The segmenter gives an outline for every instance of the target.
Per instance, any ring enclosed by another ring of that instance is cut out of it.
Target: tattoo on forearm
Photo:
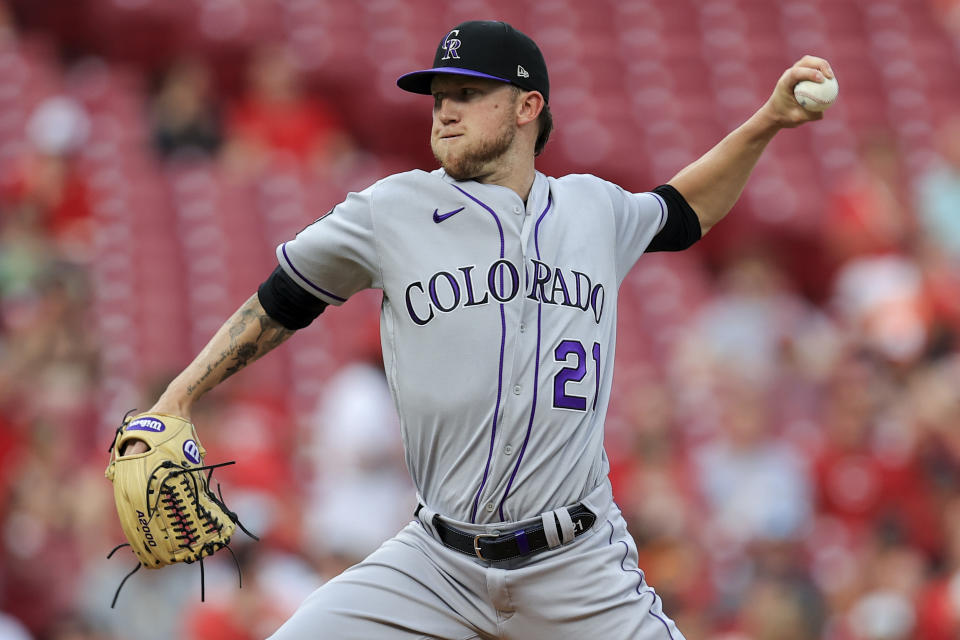
[[[187,386],[187,391],[190,395],[203,386],[210,377],[220,370],[225,362],[232,360],[223,372],[218,381],[222,382],[254,360],[276,347],[288,338],[295,331],[287,329],[266,314],[258,304],[254,306],[248,302],[235,315],[228,329],[229,341],[227,348],[220,353],[216,361],[208,365],[202,375],[194,382]],[[243,337],[255,320],[259,326],[259,333],[252,339]]]
[[[231,341],[229,351],[223,355],[233,356],[233,361],[220,378],[220,383],[243,368],[249,363],[277,346],[293,333],[268,316],[259,306],[255,309],[245,308],[238,321],[230,330]],[[254,339],[241,342],[237,340],[245,333],[248,322],[252,323],[255,318],[258,322],[260,331]]]

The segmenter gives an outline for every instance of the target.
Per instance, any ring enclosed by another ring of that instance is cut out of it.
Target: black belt
[[[462,531],[445,524],[439,515],[435,515],[432,523],[444,545],[465,554],[477,557],[487,562],[500,562],[534,554],[549,548],[549,545],[542,521],[520,529],[495,534],[491,533],[474,534]],[[596,521],[596,515],[581,503],[567,510],[573,523],[575,539],[589,530]],[[423,506],[419,504],[413,515],[418,515]],[[558,522],[556,530],[560,530]]]

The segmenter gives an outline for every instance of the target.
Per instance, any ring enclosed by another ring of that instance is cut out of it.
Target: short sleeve
[[[329,304],[340,305],[356,292],[368,288],[381,288],[381,281],[373,220],[372,203],[374,186],[362,192],[349,194],[346,200],[335,207],[327,214],[298,233],[295,238],[278,246],[276,254],[281,268],[300,286]]]
[[[618,279],[621,281],[643,253],[653,238],[664,226],[667,216],[667,207],[660,195],[653,193],[631,193],[611,183],[606,183],[613,208],[616,232],[616,258]]]

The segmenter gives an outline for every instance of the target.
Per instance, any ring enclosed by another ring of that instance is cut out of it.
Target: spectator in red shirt
[[[83,262],[88,259],[92,233],[91,210],[88,200],[88,182],[77,160],[78,153],[87,139],[90,125],[87,113],[77,101],[63,96],[52,96],[39,103],[29,117],[24,133],[29,146],[14,168],[4,180],[5,184],[0,195],[0,222],[6,223],[12,218],[20,217],[19,222],[51,238],[67,257]]]
[[[281,46],[264,46],[255,50],[247,70],[247,85],[245,93],[229,112],[227,134],[230,139],[229,160],[241,168],[256,168],[272,160],[288,158],[303,166],[324,169],[336,164],[348,155],[353,145],[334,108],[319,96],[305,92],[303,77],[289,51]]]
[[[838,265],[857,256],[872,255],[903,251],[914,232],[913,218],[899,151],[892,136],[885,131],[877,131],[867,135],[861,143],[860,160],[853,171],[843,178],[828,200],[824,231],[824,242]]]

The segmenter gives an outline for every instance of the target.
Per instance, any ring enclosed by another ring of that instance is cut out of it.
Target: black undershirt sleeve
[[[681,194],[672,185],[663,184],[652,190],[665,201],[667,208],[667,216],[664,226],[654,237],[645,251],[647,253],[665,251],[679,251],[688,248],[701,238],[701,229],[699,218]]]
[[[310,293],[297,284],[281,267],[277,266],[271,274],[258,288],[258,297],[261,305],[269,316],[289,330],[298,330],[307,326],[324,311],[328,304]]]

